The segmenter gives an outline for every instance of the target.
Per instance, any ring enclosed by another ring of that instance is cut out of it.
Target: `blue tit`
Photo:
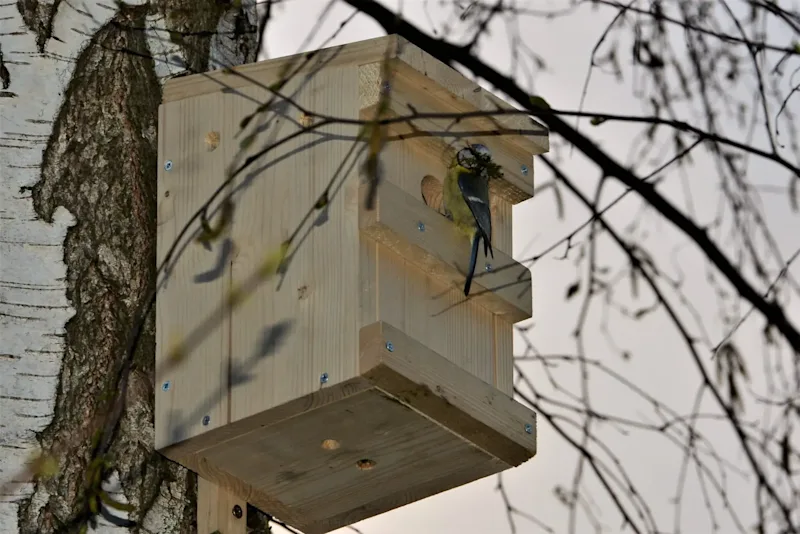
[[[489,157],[489,151],[484,145],[476,144],[459,151],[448,169],[443,189],[446,216],[451,219],[459,230],[471,240],[471,256],[463,293],[468,296],[476,264],[479,244],[482,238],[484,243],[484,255],[493,255],[491,243],[491,213],[489,199],[489,177],[484,167],[480,165],[480,158]]]

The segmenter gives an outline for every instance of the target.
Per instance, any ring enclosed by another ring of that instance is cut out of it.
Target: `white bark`
[[[90,0],[83,2],[56,2],[51,35],[47,40],[24,19],[15,1],[0,5],[0,59],[9,72],[8,84],[0,94],[0,486],[8,490],[0,496],[0,533],[20,533],[20,503],[30,501],[27,517],[35,515],[53,497],[41,485],[23,481],[8,484],[38,449],[37,434],[53,422],[60,381],[69,380],[73,387],[82,377],[64,377],[65,327],[81,304],[67,301],[67,268],[64,243],[69,229],[80,221],[62,206],[55,207],[50,223],[40,219],[35,212],[30,189],[41,180],[45,146],[49,143],[63,147],[69,131],[54,135],[54,126],[78,60],[97,30],[116,15],[115,3]],[[185,484],[155,480],[159,487],[142,525],[148,532],[171,532],[182,516],[174,504],[184,498]],[[182,52],[154,31],[148,34],[148,45],[156,57],[155,72],[161,80],[179,70],[158,60]],[[109,277],[124,276],[129,265],[111,248],[94,252],[100,267]],[[210,55],[242,62],[243,58],[230,53],[230,37],[213,41],[225,51],[211,51]],[[115,498],[126,503],[125,489],[117,476],[107,484]],[[45,24],[53,1],[38,1],[36,21]],[[127,419],[127,431],[138,433],[140,442],[153,444],[147,428],[136,428]],[[148,24],[164,27],[165,21],[161,15],[149,15]],[[99,532],[123,531],[99,520]],[[220,19],[219,28],[230,29],[230,17]],[[44,45],[44,53],[38,51],[37,40]],[[154,131],[144,139],[155,141]],[[81,295],[81,299],[91,299],[93,295]],[[142,291],[140,287],[131,287],[132,292]],[[88,191],[89,197],[98,191]]]

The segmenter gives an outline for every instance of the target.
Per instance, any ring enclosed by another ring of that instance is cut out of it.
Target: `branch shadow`
[[[250,382],[257,377],[251,370],[258,362],[276,354],[291,333],[294,327],[294,320],[284,320],[263,328],[260,340],[250,357],[242,362],[228,361],[229,366],[226,384],[221,384],[212,392],[190,413],[184,416],[180,412],[173,410],[169,412],[168,421],[179,421],[173,424],[170,434],[170,443],[177,443],[189,438],[188,429],[199,421],[203,422],[205,416],[214,410],[225,396],[230,394],[234,388]],[[218,424],[213,427],[218,429]]]

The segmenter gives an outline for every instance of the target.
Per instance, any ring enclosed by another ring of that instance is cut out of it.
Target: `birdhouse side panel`
[[[390,249],[367,238],[362,238],[361,270],[362,274],[362,310],[361,327],[366,326],[376,321],[385,321],[473,375],[490,384],[496,385],[496,361],[493,314],[474,302],[467,301],[461,292],[438,281]]]
[[[229,322],[224,310],[224,300],[229,291],[229,277],[222,275],[219,265],[226,251],[223,239],[205,246],[196,241],[199,228],[197,222],[192,223],[185,234],[181,235],[189,222],[223,180],[226,157],[226,147],[208,148],[207,136],[219,131],[223,115],[219,93],[162,104],[159,115],[159,142],[157,260],[160,264],[169,257],[165,272],[160,275],[156,306],[156,364],[155,447],[159,449],[205,432],[213,424],[225,424],[229,407],[227,403]],[[208,209],[212,222],[219,218],[219,199]]]
[[[233,310],[231,337],[232,366],[231,395],[231,421],[235,421],[357,376],[358,334],[359,325],[358,172],[355,125],[330,124],[291,139],[256,161],[234,222],[233,237],[239,251],[234,260],[231,274],[234,287],[244,287],[284,242],[291,241],[284,271],[252,288],[247,302]],[[340,67],[320,70],[310,78],[295,79],[281,90],[305,109],[332,116],[354,118],[358,116],[358,81],[356,67]],[[314,120],[289,104],[272,107],[263,122],[250,127],[261,130],[250,152],[314,124]],[[252,100],[229,95],[226,104],[231,127],[258,106]],[[263,103],[269,92],[250,86],[248,96]]]

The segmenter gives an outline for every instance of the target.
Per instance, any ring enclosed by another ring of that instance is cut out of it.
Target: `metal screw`
[[[491,272],[492,270],[492,265],[489,263],[488,262],[485,266],[485,271],[487,272]]]
[[[382,85],[382,88],[384,92],[388,92],[390,90],[391,86],[391,85],[388,81],[384,81]]]
[[[169,172],[172,168],[173,164],[171,160],[167,160],[164,165],[164,169]]]
[[[210,417],[209,415],[205,415],[202,420],[203,427],[204,426],[208,426],[210,422]]]
[[[162,385],[162,391],[168,391],[170,388],[170,381],[165,381]]]
[[[424,232],[425,230],[425,224],[422,222],[418,222],[418,229],[420,232]]]
[[[533,429],[531,424],[525,424],[525,432],[529,434],[532,434],[532,431]]]
[[[523,164],[520,169],[521,169],[521,174],[522,172],[523,176],[527,176],[528,172],[528,168],[527,166]]]
[[[243,512],[241,506],[237,504],[233,506],[232,510],[232,514],[235,518],[239,519],[243,516]]]
[[[326,373],[322,373],[320,377],[320,383],[324,384],[328,382],[329,378],[329,377],[328,373],[324,372]]]
[[[386,345],[386,349],[390,352],[393,352],[394,348],[392,343],[388,341],[387,340],[385,347]]]

